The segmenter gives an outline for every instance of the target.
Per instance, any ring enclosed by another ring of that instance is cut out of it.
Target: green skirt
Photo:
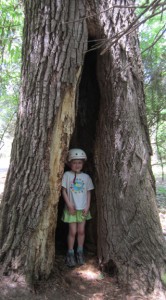
[[[61,220],[66,223],[78,223],[83,222],[87,220],[90,220],[92,218],[90,212],[87,212],[89,213],[85,216],[83,215],[83,211],[81,210],[76,210],[76,211],[75,215],[71,215],[68,210],[64,209],[63,214]]]

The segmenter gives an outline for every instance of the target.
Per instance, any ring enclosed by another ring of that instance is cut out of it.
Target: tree
[[[164,42],[165,42],[163,34],[166,31],[164,22],[159,15],[157,16],[147,22],[143,27],[141,31],[141,41],[142,55],[144,66],[144,76],[146,101],[148,124],[150,131],[150,135],[153,140],[153,148],[157,147],[156,148],[156,157],[153,163],[161,165],[162,171],[162,177],[164,181],[164,174],[165,154],[166,150],[164,140],[165,142],[165,133],[164,129],[166,125],[165,124],[166,103],[165,90],[165,51]],[[148,51],[144,51],[147,49],[147,40],[150,45]],[[160,37],[160,43],[154,43],[154,42]],[[150,46],[153,45],[153,47]]]
[[[30,279],[47,278],[52,270],[55,254],[55,235],[62,175],[68,148],[76,145],[85,149],[89,158],[88,171],[93,170],[93,177],[95,184],[97,207],[98,256],[101,264],[109,269],[110,262],[116,267],[121,284],[131,284],[139,279],[139,286],[148,292],[152,289],[165,271],[165,245],[159,220],[155,199],[155,186],[150,164],[151,147],[149,140],[145,110],[142,65],[137,34],[134,30],[128,35],[122,35],[106,52],[105,48],[95,50],[95,44],[103,39],[108,41],[123,29],[128,27],[135,18],[132,1],[56,1],[38,1],[25,1],[25,16],[23,49],[22,86],[15,136],[12,148],[10,167],[8,172],[2,204],[1,239],[1,259],[3,263],[4,272],[21,271]]]
[[[5,0],[1,0],[0,5],[0,68],[1,72],[0,79],[1,84],[0,99],[0,150],[4,144],[4,136],[7,132],[13,136],[14,126],[15,125],[16,113],[18,105],[19,92],[20,74],[21,52],[21,44],[22,39],[21,34],[22,32],[23,14],[22,8],[18,2],[18,0],[10,0],[6,2]]]

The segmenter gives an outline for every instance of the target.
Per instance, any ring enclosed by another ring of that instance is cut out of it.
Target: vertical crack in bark
[[[30,277],[48,276],[53,266],[54,254],[54,237],[56,222],[57,205],[64,159],[74,124],[75,114],[75,96],[78,79],[80,75],[84,57],[84,51],[87,45],[87,29],[84,21],[77,29],[73,21],[69,25],[64,23],[72,21],[76,14],[81,15],[85,14],[83,6],[79,6],[80,1],[73,1],[68,14],[68,4],[63,6],[56,3],[50,7],[48,3],[38,1],[35,5],[31,2],[25,2],[25,23],[24,32],[28,36],[24,37],[22,80],[22,90],[16,131],[12,149],[10,168],[8,173],[2,206],[2,214],[1,239],[2,245],[1,258],[4,262],[4,269],[12,269],[12,265],[20,257],[17,269],[28,269]],[[75,54],[79,50],[79,63]],[[30,14],[32,14],[32,22],[30,22]],[[81,39],[82,44],[76,43]],[[54,121],[58,120],[59,124]]]
[[[81,68],[80,67],[76,76],[75,86],[67,89],[61,106],[59,109],[52,135],[52,139],[50,149],[50,176],[49,180],[50,184],[50,193],[45,209],[40,217],[40,221],[31,241],[30,250],[32,245],[33,246],[33,252],[27,256],[31,260],[27,262],[27,266],[35,265],[35,269],[33,272],[39,276],[44,273],[46,278],[49,275],[54,266],[55,250],[55,246],[53,242],[55,238],[55,234],[57,219],[57,208],[59,200],[61,185],[61,181],[66,155],[67,149],[69,145],[71,134],[72,134],[75,122],[75,95],[76,91],[77,81],[80,75]],[[34,251],[35,246],[36,251]],[[27,271],[30,273],[30,270]]]

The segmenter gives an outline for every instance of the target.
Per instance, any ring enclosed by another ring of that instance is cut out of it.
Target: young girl
[[[94,187],[90,176],[82,172],[81,171],[83,167],[84,163],[87,159],[86,153],[80,149],[70,149],[68,155],[68,163],[71,169],[71,170],[64,173],[62,181],[62,194],[66,205],[65,206],[62,219],[65,222],[69,223],[68,244],[68,250],[66,260],[67,265],[70,267],[74,267],[76,264],[74,253],[74,245],[76,233],[77,233],[77,242],[78,244],[76,258],[77,256],[77,263],[83,266],[84,262],[83,248],[85,236],[85,226],[86,220],[92,219],[89,211],[90,205],[91,193],[90,191],[94,189]]]

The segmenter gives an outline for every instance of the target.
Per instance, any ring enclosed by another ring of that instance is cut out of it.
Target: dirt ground
[[[58,256],[55,263],[55,273],[50,277],[48,281],[39,282],[35,287],[35,289],[33,290],[28,289],[23,279],[24,278],[15,278],[14,281],[8,277],[2,277],[2,280],[0,284],[1,295],[0,298],[2,300],[11,300],[15,299],[24,300],[29,300],[30,297],[33,300],[52,300],[56,299],[60,300],[65,299],[72,300],[79,299],[77,300],[86,299],[125,299],[117,284],[115,279],[101,273],[98,269],[97,263],[95,257],[88,257],[85,265],[71,269],[65,266],[64,260],[64,256]]]
[[[166,297],[162,291],[156,289],[151,295],[145,296],[139,291],[131,295],[126,295],[126,291],[121,290],[119,287],[115,277],[111,277],[107,274],[102,273],[98,268],[98,265],[95,257],[87,257],[86,265],[72,269],[70,269],[64,265],[64,256],[57,256],[55,263],[55,271],[49,279],[48,281],[41,281],[37,283],[35,287],[31,289],[27,286],[23,277],[21,276],[2,276],[0,282],[0,300],[103,300],[107,299],[112,300],[165,300]]]
[[[5,276],[0,276],[0,300],[73,300],[101,300],[105,299],[114,300],[138,300],[142,299],[147,300],[165,300],[166,296],[159,290],[155,290],[153,294],[146,297],[142,295],[140,290],[137,294],[131,295],[126,295],[125,291],[120,290],[117,283],[116,278],[104,273],[99,270],[98,265],[97,258],[91,254],[86,254],[86,264],[80,267],[78,266],[72,269],[68,268],[65,264],[64,255],[57,254],[56,257],[54,272],[48,280],[38,282],[33,289],[28,288],[23,276],[14,275],[9,277]],[[157,200],[160,218],[164,234],[166,235],[166,194],[162,193],[160,188],[157,193]],[[6,168],[0,171],[0,200],[2,196],[4,183],[6,175]],[[157,179],[157,186],[166,188],[166,182],[162,183],[160,179]]]

